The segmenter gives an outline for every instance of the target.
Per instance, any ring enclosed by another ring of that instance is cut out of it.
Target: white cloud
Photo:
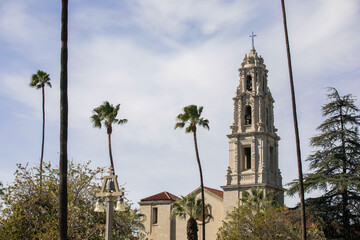
[[[106,100],[114,104],[121,103],[120,117],[130,119],[126,125],[114,127],[113,140],[115,166],[131,192],[129,196],[134,202],[145,196],[166,190],[178,195],[187,193],[199,184],[191,136],[184,134],[181,130],[174,131],[175,116],[188,104],[204,105],[204,116],[210,120],[211,131],[199,131],[200,153],[203,161],[206,184],[217,188],[224,183],[224,176],[228,162],[227,135],[232,122],[233,98],[238,81],[238,68],[251,43],[248,36],[253,29],[258,36],[255,43],[258,53],[263,56],[269,71],[269,84],[275,100],[275,126],[279,128],[281,169],[285,184],[297,176],[288,77],[282,23],[278,3],[243,1],[158,1],[130,2],[97,6],[78,1],[71,10],[69,44],[69,157],[79,161],[91,160],[98,166],[108,164],[106,131],[93,128],[89,120],[92,110]],[[360,93],[356,78],[360,76],[358,69],[359,61],[357,43],[360,39],[357,23],[359,4],[355,1],[347,1],[339,5],[337,1],[291,1],[287,7],[292,55],[294,67],[304,159],[309,151],[306,140],[313,135],[316,127],[320,121],[320,104],[325,101],[325,87],[331,83],[347,92]],[[48,132],[53,142],[45,147],[50,150],[57,149],[57,130],[59,110],[58,56],[54,54],[58,49],[44,53],[43,49],[52,49],[56,46],[51,26],[58,25],[53,22],[41,22],[37,16],[28,16],[28,5],[14,5],[11,11],[19,14],[19,20],[8,14],[0,17],[0,26],[8,22],[14,29],[0,37],[1,41],[13,39],[15,47],[24,48],[34,46],[33,50],[22,53],[26,58],[17,59],[25,67],[15,72],[4,70],[1,75],[1,96],[10,102],[15,101],[22,103],[32,111],[30,117],[41,117],[40,92],[28,87],[28,81],[33,71],[33,61],[40,62],[36,54],[40,52],[46,54],[45,61],[52,74],[53,88],[47,91]],[[345,72],[347,85],[327,80]],[[51,41],[38,41],[39,28],[46,29],[40,36]],[[58,160],[56,150],[48,153],[49,159]],[[27,114],[18,109],[14,117],[22,118]],[[14,162],[26,153],[14,153]],[[26,31],[28,24],[34,25],[31,32]],[[255,27],[264,26],[259,33]],[[22,145],[30,144],[24,141]]]
[[[25,9],[25,4],[19,4],[12,2],[1,5],[1,10],[0,23],[1,29],[1,35],[6,36],[10,40],[18,40],[25,41],[29,40],[34,37],[34,32],[32,31],[31,26],[38,26],[36,19],[32,18],[26,14]]]
[[[309,7],[309,5],[305,5],[301,2],[297,2],[289,6],[288,17],[290,38],[293,55],[296,62],[299,67],[294,66],[298,71],[312,73],[310,74],[325,73],[336,74],[336,72],[352,69],[360,63],[358,58],[354,57],[359,48],[357,39],[360,39],[360,28],[357,22],[360,20],[358,13],[360,6],[359,1],[344,1],[340,3],[339,1],[317,1]]]
[[[162,35],[178,38],[179,36],[181,38],[193,31],[197,31],[201,34],[206,35],[212,34],[231,24],[237,24],[239,27],[254,16],[250,11],[257,7],[252,4],[241,3],[237,1],[221,1],[217,0],[203,1],[186,0],[180,2],[159,0],[161,1],[139,1],[134,6],[134,12],[136,12],[137,20],[141,26]]]

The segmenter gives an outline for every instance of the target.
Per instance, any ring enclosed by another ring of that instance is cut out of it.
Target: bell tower
[[[229,140],[229,165],[226,174],[226,185],[222,187],[224,191],[224,214],[235,206],[243,191],[248,190],[253,187],[262,187],[267,191],[271,190],[277,192],[277,201],[282,205],[284,201],[284,197],[282,185],[282,180],[278,162],[278,142],[281,138],[276,134],[277,130],[274,125],[274,115],[273,106],[274,100],[268,87],[267,70],[262,57],[257,55],[254,45],[247,56],[246,54],[239,69],[239,84],[235,93],[234,102],[233,123],[231,127],[231,132],[228,136]]]

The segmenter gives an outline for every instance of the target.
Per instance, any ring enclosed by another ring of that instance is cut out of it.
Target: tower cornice
[[[264,98],[269,98],[269,99],[273,104],[275,101],[272,96],[272,95],[269,91],[261,94],[252,92],[253,91],[247,91],[245,92],[241,92],[241,93],[236,95],[236,96],[231,99],[234,100],[241,100],[243,96],[246,96],[247,95],[254,98],[256,97],[260,97],[266,99]]]
[[[271,137],[277,140],[278,141],[282,139],[276,134],[264,131],[257,131],[255,132],[250,132],[234,133],[228,134],[227,136],[229,139],[239,137],[248,137],[260,135],[266,135]]]
[[[247,70],[252,70],[257,68],[261,68],[262,69],[267,73],[268,73],[268,69],[267,71],[266,66],[265,64],[245,64],[247,65],[241,66],[238,70],[239,72]]]
[[[283,191],[287,190],[283,188],[272,184],[264,183],[260,183],[262,184],[249,184],[243,185],[245,184],[230,185],[220,186],[224,191],[229,190],[238,190],[242,191],[246,190],[250,188],[257,187],[262,187],[264,188],[269,187],[275,189],[279,191]]]

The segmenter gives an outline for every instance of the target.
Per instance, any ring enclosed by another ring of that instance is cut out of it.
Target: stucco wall
[[[175,240],[175,222],[170,220],[171,205],[172,201],[160,201],[156,202],[150,202],[140,203],[140,212],[146,215],[146,219],[144,223],[145,228],[145,232],[149,240],[158,240],[162,239],[167,240]],[[158,208],[158,214],[157,223],[153,224],[152,222],[153,216],[152,217],[153,208]]]

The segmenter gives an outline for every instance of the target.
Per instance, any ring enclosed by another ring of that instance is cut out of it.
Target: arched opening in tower
[[[252,123],[251,110],[251,106],[246,106],[245,109],[245,125],[250,125]]]
[[[246,79],[246,90],[251,91],[252,91],[252,78],[249,74]]]

